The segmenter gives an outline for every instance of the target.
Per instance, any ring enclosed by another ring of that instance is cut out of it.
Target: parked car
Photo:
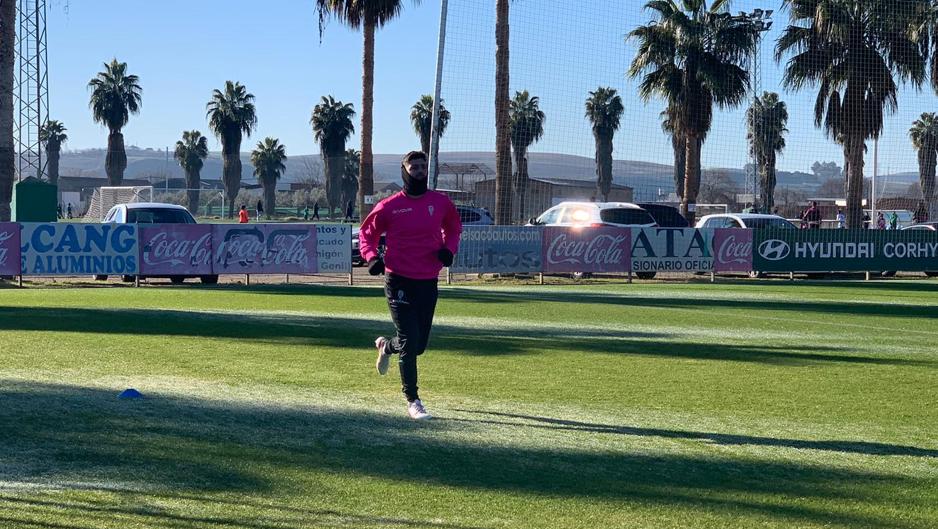
[[[624,202],[571,202],[561,203],[548,209],[538,217],[529,221],[528,225],[539,226],[588,227],[656,227],[657,223],[650,213],[636,204]],[[656,276],[656,272],[637,272],[637,277],[641,279],[652,279]],[[587,277],[590,274],[574,273],[574,278]]]
[[[777,215],[767,214],[741,213],[734,213],[732,214],[715,214],[702,217],[697,221],[696,228],[738,228],[761,229],[797,229],[796,226],[786,219]]]
[[[618,227],[656,227],[657,223],[649,212],[635,204],[623,202],[570,202],[561,202],[561,203],[548,209],[538,217],[529,221],[529,225],[540,226],[597,227],[611,226]]]
[[[689,223],[677,208],[665,204],[651,203],[638,203],[637,205],[649,212],[656,222],[659,228],[686,228],[690,226]]]
[[[473,206],[459,205],[455,205],[459,215],[463,226],[479,226],[494,225],[494,220],[487,209]],[[366,263],[361,256],[359,246],[359,234],[360,228],[354,227],[352,234],[352,262],[353,266],[364,266]],[[379,244],[379,253],[383,253],[385,241],[383,234]]]
[[[136,203],[119,204],[112,207],[108,212],[103,221],[105,223],[165,224],[197,224],[196,220],[185,207],[173,204],[163,203],[142,202]],[[174,284],[181,284],[188,278],[199,278],[203,284],[218,284],[218,275],[211,275],[193,276],[181,275],[165,276]],[[133,281],[137,278],[132,275],[125,275],[121,278],[128,283]],[[94,280],[106,280],[108,275],[95,275]]]

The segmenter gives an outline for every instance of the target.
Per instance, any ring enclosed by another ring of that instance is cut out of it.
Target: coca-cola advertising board
[[[601,227],[597,228],[574,228],[548,227],[544,229],[542,243],[542,267],[544,272],[552,273],[575,272],[626,272],[630,265],[631,232],[628,228]]]
[[[252,225],[212,225],[213,252],[213,274],[313,274],[318,272],[316,245],[316,227],[312,225],[270,224],[256,224]]]
[[[0,275],[19,275],[21,269],[20,246],[20,226],[16,223],[0,223]]]
[[[714,229],[672,228],[643,228],[632,230],[631,266],[632,272],[709,272],[713,270],[713,241]]]
[[[178,224],[161,225],[141,227],[139,231],[141,254],[140,262],[141,274],[153,276],[162,275],[212,275],[212,227],[208,225]]]
[[[714,261],[714,272],[747,272],[752,271],[753,255],[753,231],[746,229],[716,229],[713,239]]]

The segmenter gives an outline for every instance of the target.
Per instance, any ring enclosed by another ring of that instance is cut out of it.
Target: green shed
[[[13,222],[57,222],[57,186],[40,180],[34,177],[29,177],[15,184],[11,206]]]

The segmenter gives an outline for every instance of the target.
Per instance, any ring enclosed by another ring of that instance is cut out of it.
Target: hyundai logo
[[[785,259],[790,253],[790,246],[784,241],[775,239],[773,240],[767,240],[761,243],[759,247],[759,253],[764,259],[772,261],[777,261]]]

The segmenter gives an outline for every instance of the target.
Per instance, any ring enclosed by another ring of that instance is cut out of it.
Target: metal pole
[[[442,0],[441,4],[439,34],[433,106],[431,133],[431,141],[429,157],[429,169],[433,188],[436,189],[438,181],[439,131],[440,107],[446,31],[448,0]]]
[[[870,188],[870,208],[870,228],[876,225],[876,177],[879,173],[879,138],[873,138],[873,182]]]

